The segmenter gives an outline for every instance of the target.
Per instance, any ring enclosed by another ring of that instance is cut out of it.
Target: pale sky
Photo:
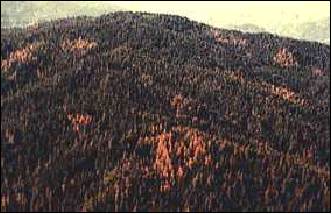
[[[329,13],[330,3],[327,1],[311,1],[302,2],[298,1],[294,2],[290,1],[274,2],[251,2],[247,1],[243,2],[212,2],[208,1],[200,2],[195,1],[193,2],[188,1],[184,2],[167,2],[150,1],[146,2],[124,1],[112,1],[111,3],[129,10],[137,10],[158,13],[163,13],[181,15],[186,16],[194,20],[204,22],[218,27],[222,27],[231,24],[239,24],[250,23],[258,25],[268,30],[273,30],[270,26],[274,27],[280,24],[308,22],[319,20],[323,18],[329,17],[330,11]]]

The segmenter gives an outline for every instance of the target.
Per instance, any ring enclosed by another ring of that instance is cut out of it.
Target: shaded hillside
[[[250,34],[213,28],[205,24],[194,22],[184,17],[126,12],[118,12],[96,18],[82,17],[43,23],[20,30],[1,30],[1,192],[4,203],[1,211],[171,211],[207,211],[232,212],[236,211],[277,212],[330,211],[330,47],[322,44],[305,42],[263,34]]]

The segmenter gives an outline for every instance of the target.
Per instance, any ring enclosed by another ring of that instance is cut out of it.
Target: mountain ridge
[[[75,16],[79,15],[98,16],[105,14],[111,11],[123,11],[127,8],[121,8],[118,6],[111,4],[107,4],[104,2],[91,2],[81,3],[70,1],[65,2],[67,3],[57,2],[32,2],[28,1],[24,2],[20,1],[14,1],[10,2],[2,1],[1,4],[3,9],[1,15],[2,22],[1,23],[2,27],[19,27],[45,20],[52,20],[55,18],[61,18]],[[319,20],[313,23],[291,24],[282,25],[281,28],[270,26],[269,31],[274,34],[278,34],[280,36],[286,36],[309,41],[317,41],[329,44],[329,17],[325,19]],[[252,31],[256,32],[260,29],[267,29],[267,27],[255,26],[253,22],[246,24],[234,24],[223,27],[226,28],[233,28],[245,31]]]
[[[198,211],[330,211],[329,199],[330,183],[330,46],[315,42],[306,42],[264,34],[247,34],[236,31],[214,28],[208,25],[193,21],[185,17],[132,12],[117,12],[95,18],[85,17],[67,18],[35,25],[18,31],[14,29],[1,30],[1,166],[2,184],[1,193],[5,203],[0,210],[11,211],[168,211],[172,212],[193,210]],[[196,203],[200,198],[205,198],[204,203]],[[7,203],[7,198],[13,198]]]

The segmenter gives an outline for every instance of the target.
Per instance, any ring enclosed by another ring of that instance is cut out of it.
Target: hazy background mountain
[[[97,16],[117,10],[120,10],[121,8],[117,6],[96,1],[97,2],[91,2],[61,1],[1,1],[1,27],[7,28],[10,27],[22,27],[36,22],[53,20],[54,19],[70,16],[77,16],[82,15],[93,16]]]
[[[255,24],[249,23],[242,24],[238,25],[229,25],[225,26],[225,28],[238,30],[246,32],[251,32],[255,33],[260,32],[267,32],[283,36],[291,37],[304,40],[311,41],[315,41],[327,44],[330,44],[330,22],[329,18],[325,18],[318,21],[312,22],[306,22],[298,24],[293,24],[293,23],[281,25],[279,28],[275,27],[276,30],[268,30]]]
[[[69,16],[87,15],[88,16],[96,16],[114,11],[122,10],[145,11],[155,13],[160,13],[186,16],[194,20],[210,24],[216,27],[220,27],[230,29],[235,29],[248,32],[268,32],[282,36],[292,37],[309,41],[315,41],[330,44],[330,22],[328,2],[257,2],[171,2],[150,2],[114,1],[110,2],[90,1],[84,2],[68,1],[64,2],[56,1],[45,1],[41,2],[23,1],[1,1],[1,26],[6,28],[11,27],[22,27],[40,21],[44,21]]]
[[[225,26],[229,29],[233,29],[242,31],[247,32],[251,32],[255,33],[260,32],[268,32],[267,30],[263,28],[258,26],[258,25],[247,23],[239,25],[233,25]]]
[[[281,29],[275,33],[282,35],[303,39],[310,41],[318,41],[323,43],[330,44],[330,18],[326,18],[313,22],[307,22],[297,25],[291,25],[293,24],[285,25],[281,26]]]

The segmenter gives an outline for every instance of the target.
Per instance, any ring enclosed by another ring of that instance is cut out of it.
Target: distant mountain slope
[[[283,34],[282,35],[292,36],[296,38],[299,38],[304,39],[308,41],[318,41],[323,43],[330,44],[330,19],[329,17],[325,19],[324,19],[314,22],[308,22],[296,25],[297,26],[288,25],[282,26],[282,30],[279,32]]]
[[[276,34],[282,36],[286,36],[304,40],[309,41],[315,41],[327,44],[330,44],[330,19],[326,18],[315,22],[309,22],[297,24],[288,24],[276,27],[273,29],[268,30],[254,24],[250,23],[235,25],[227,25],[226,28],[240,30],[240,31],[257,33],[262,32],[268,32]]]
[[[23,27],[29,24],[43,21],[47,21],[70,16],[77,16],[81,15],[92,16],[96,16],[108,13],[112,11],[121,10],[118,6],[108,4],[110,3],[100,2],[87,2],[65,1],[1,1],[1,26],[6,28],[11,27]]]
[[[246,23],[247,24],[233,25],[228,25],[227,28],[230,29],[234,29],[246,32],[251,32],[255,33],[264,32],[268,32],[267,30],[258,26],[254,24]]]

